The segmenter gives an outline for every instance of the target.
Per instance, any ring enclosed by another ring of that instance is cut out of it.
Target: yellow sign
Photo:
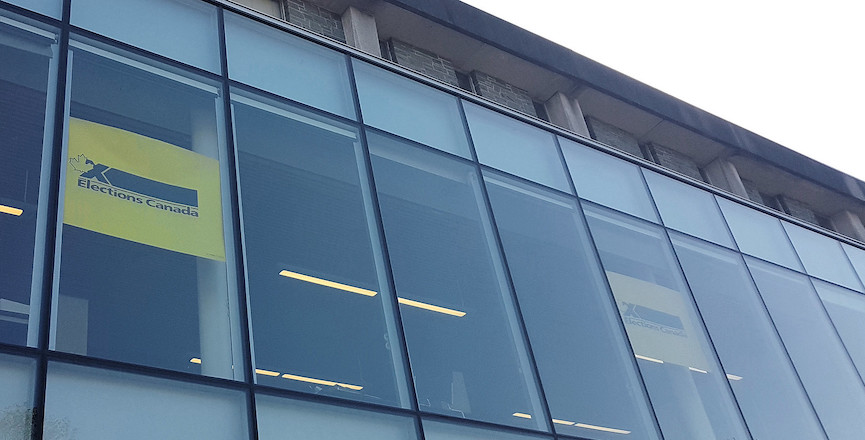
[[[127,131],[71,117],[69,124],[68,157],[65,184],[64,223],[111,236],[168,250],[210,259],[225,261],[223,236],[219,170],[218,161],[183,148]]]
[[[607,276],[619,307],[623,322],[635,354],[644,359],[664,362],[692,368],[705,373],[709,370],[709,365],[699,342],[698,328],[691,320],[689,311],[682,293],[648,282],[614,272],[606,271]]]

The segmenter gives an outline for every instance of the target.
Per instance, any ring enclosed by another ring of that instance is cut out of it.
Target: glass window
[[[96,32],[128,44],[216,73],[220,72],[219,50],[217,24],[217,8],[204,2],[192,0],[113,0],[109,8],[102,0],[73,0],[71,7],[71,24]]]
[[[627,433],[629,439],[657,439],[658,435],[623,332],[586,233],[575,200],[487,173],[485,180],[503,246],[553,420],[557,432],[595,439],[616,439]],[[514,417],[527,416],[516,412]]]
[[[0,402],[0,438],[11,440],[30,440],[31,434],[36,363],[34,360],[10,355],[0,354]],[[48,440],[52,437],[44,437]]]
[[[571,175],[575,184],[577,192],[580,197],[647,220],[657,222],[657,216],[640,172],[640,168],[634,164],[585,146],[573,141],[558,137]]]
[[[365,440],[417,440],[417,431],[413,418],[382,413],[286,399],[263,395],[257,395],[256,400],[256,411],[258,430],[258,438],[262,440],[321,440],[342,439]]]
[[[513,174],[569,193],[570,190],[563,167],[556,148],[554,135],[538,128],[477,105],[463,101],[465,111],[473,142],[480,162]]]
[[[48,172],[53,133],[51,124],[44,121],[52,119],[53,99],[56,70],[53,60],[57,47],[55,35],[25,24],[0,17],[0,58],[4,66],[0,69],[0,247],[0,278],[3,282],[0,292],[0,343],[35,346],[38,342],[38,323],[42,293],[44,233],[48,208],[45,204],[50,187],[40,184],[40,176]]]
[[[374,173],[402,320],[404,326],[420,410],[529,428],[547,428],[521,333],[516,323],[515,313],[483,202],[480,183],[473,166],[372,133],[369,137]],[[536,415],[533,419],[514,417],[514,413]]]
[[[859,371],[861,376],[865,376],[865,296],[825,282],[815,281],[814,285],[830,317],[855,365]]]
[[[61,19],[62,9],[62,0],[5,0],[14,5],[34,11],[51,17],[57,19]]]
[[[463,425],[459,425],[431,420],[423,420],[423,424],[424,436],[426,440],[487,440],[491,439],[502,440],[542,440],[548,438],[540,435],[530,435],[507,432],[496,429],[481,428]]]
[[[225,13],[225,29],[229,76],[233,79],[267,91],[332,113],[350,118],[355,118],[354,104],[351,95],[345,56],[285,32],[230,13]]]
[[[172,439],[239,440],[248,438],[246,399],[242,392],[208,387],[180,382],[57,363],[51,363],[48,370],[45,409],[45,439],[117,439],[140,440],[159,438]]]
[[[865,250],[857,248],[845,243],[842,243],[842,247],[849,259],[863,284],[865,284]]]
[[[64,162],[60,244],[59,279],[52,305],[51,349],[226,378],[239,378],[242,373],[233,271],[230,225],[229,202],[223,197],[224,157],[219,90],[212,86],[73,41],[71,95]]]
[[[585,212],[623,322],[665,439],[674,440],[749,438],[730,393],[726,378],[721,371],[687,290],[675,263],[675,259],[662,228],[600,208],[587,205]]]
[[[645,169],[642,169],[654,200],[664,224],[668,227],[731,248],[735,247],[723,218],[712,194],[676,180]]]
[[[353,59],[354,69],[363,116],[364,123],[465,158],[470,158],[468,144],[456,97],[369,64]]]
[[[745,267],[740,254],[682,235],[677,234],[672,237],[675,250],[695,299],[726,373],[727,377],[752,434],[755,439],[786,438],[805,438],[812,439],[825,438],[821,427]]]
[[[270,106],[242,96],[235,96],[233,107],[240,179],[245,250],[257,383],[390,405],[409,405],[400,348],[382,256],[357,129],[287,107]]]
[[[831,324],[827,318],[807,277],[756,259],[748,258],[747,262],[760,293],[763,298],[776,327],[829,438],[833,440],[860,439],[865,429],[865,390],[860,379]]]
[[[797,257],[779,220],[774,217],[731,201],[721,197],[716,197],[727,223],[731,230],[740,251],[796,270],[801,270],[802,266]]]
[[[805,268],[806,272],[813,276],[836,283],[851,289],[862,291],[862,286],[839,243],[835,240],[820,234],[786,222],[781,222],[794,246],[801,261]]]

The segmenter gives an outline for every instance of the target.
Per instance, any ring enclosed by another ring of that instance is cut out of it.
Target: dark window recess
[[[382,58],[395,63],[397,62],[393,50],[392,40],[384,40],[380,42],[380,49]]]
[[[835,228],[832,222],[829,218],[819,214],[815,213],[815,217],[818,225],[829,230],[835,230]]]
[[[549,117],[544,104],[536,101],[532,101],[537,117],[545,121],[549,122]]]
[[[456,71],[455,73],[457,78],[459,87],[467,91],[474,93],[475,89],[473,82],[471,78],[468,74],[462,72]]]

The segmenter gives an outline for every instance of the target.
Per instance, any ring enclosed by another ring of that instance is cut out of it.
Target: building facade
[[[865,184],[453,0],[418,1],[182,0],[0,0],[0,371],[0,439],[413,439],[855,440],[865,437],[865,227]]]

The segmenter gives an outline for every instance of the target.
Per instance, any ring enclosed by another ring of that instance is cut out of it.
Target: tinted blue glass
[[[845,243],[841,245],[858,275],[861,282],[865,285],[865,250],[864,250]]]
[[[351,95],[345,56],[285,32],[231,13],[225,13],[225,30],[229,77],[278,95],[349,118],[355,118],[354,104]]]
[[[43,149],[51,145],[51,125],[45,123],[46,109],[51,106],[53,87],[49,87],[49,76],[52,54],[57,45],[51,32],[40,35],[24,30],[26,26],[5,18],[0,25],[0,132],[0,257],[0,280],[4,280],[0,289],[0,343],[35,346],[38,341],[38,322],[42,286],[40,269],[43,256],[34,253],[34,248],[44,248],[44,239],[38,231],[45,229],[47,209],[45,196],[40,196],[40,192],[47,194],[48,187],[40,185],[40,174],[49,167],[43,163]]]
[[[571,192],[555,144],[554,136],[550,133],[480,106],[463,101],[465,111],[473,142],[480,162],[527,179],[564,191]]]
[[[369,138],[374,173],[392,268],[404,326],[420,410],[536,429],[546,425],[521,333],[515,323],[515,312],[483,205],[480,183],[472,165],[372,134]],[[531,418],[514,417],[514,413],[528,414]]]
[[[643,169],[643,172],[663,222],[666,226],[704,239],[731,248],[735,246],[723,218],[712,194],[705,191],[651,171]]]
[[[60,19],[62,10],[62,0],[8,0],[9,3],[49,16],[53,18]]]
[[[859,371],[861,376],[865,376],[865,295],[842,288],[825,282],[815,281],[814,285],[830,317],[855,365]]]
[[[716,197],[726,221],[730,228],[740,251],[784,266],[792,269],[801,270],[802,266],[778,219],[721,197]]]
[[[616,311],[610,299],[574,200],[490,174],[485,179],[495,218],[543,384],[557,432],[597,439],[615,439],[626,433],[633,439],[653,439],[658,437],[627,342],[616,317]]]
[[[275,107],[240,96],[234,96],[234,113],[243,216],[245,253],[257,383],[338,397],[392,405],[409,405],[398,340],[386,281],[360,148],[358,132],[354,128],[290,108]]]
[[[657,221],[657,217],[648,192],[644,183],[638,166],[572,141],[559,137],[560,143],[578,194],[582,198],[652,221]]]
[[[674,235],[673,241],[676,252],[729,381],[752,435],[757,439],[780,438],[802,438],[813,439],[826,438],[821,427],[745,267],[740,254],[682,235]]]
[[[661,228],[605,209],[592,206],[585,208],[587,219],[629,338],[665,439],[674,440],[749,438],[721,371],[687,290],[675,263],[675,258]]]
[[[51,363],[48,370],[45,410],[44,439],[120,439],[141,440],[159,438],[226,440],[242,440],[248,438],[246,400],[244,392],[209,387],[181,382],[57,363]]]
[[[429,440],[486,440],[490,439],[505,440],[542,440],[548,438],[543,436],[519,434],[496,429],[487,429],[461,425],[451,424],[438,421],[424,420],[423,423],[425,438]]]
[[[12,440],[31,438],[31,433],[36,364],[35,360],[0,354],[0,387],[3,391],[0,395],[0,438]]]
[[[190,0],[113,0],[109,8],[101,0],[72,0],[71,19],[72,24],[167,57],[216,73],[220,71],[217,23],[217,9],[211,5],[200,1]]]
[[[470,158],[468,144],[456,97],[355,59],[353,64],[363,116],[364,123],[462,157]]]
[[[786,222],[782,223],[793,244],[802,263],[809,274],[841,285],[851,289],[862,291],[863,287],[855,273],[838,241],[820,234]]]
[[[860,439],[865,429],[865,420],[861,416],[865,411],[865,388],[823,309],[811,284],[806,276],[748,257],[747,263],[776,327],[820,419],[830,439],[835,440],[848,440]]]

